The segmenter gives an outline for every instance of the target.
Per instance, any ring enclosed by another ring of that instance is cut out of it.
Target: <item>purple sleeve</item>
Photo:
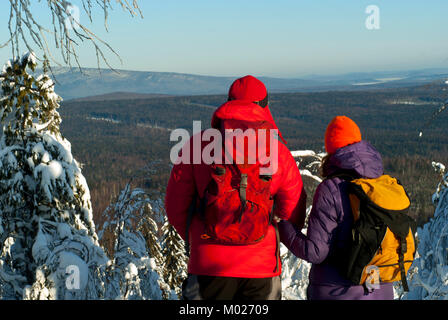
[[[335,202],[332,193],[328,187],[327,183],[321,183],[317,189],[313,202],[313,206],[309,218],[307,235],[302,234],[300,230],[296,230],[290,222],[283,220],[278,224],[281,242],[296,256],[313,264],[319,264],[323,262],[328,255],[333,233],[337,226],[337,211],[335,207]]]

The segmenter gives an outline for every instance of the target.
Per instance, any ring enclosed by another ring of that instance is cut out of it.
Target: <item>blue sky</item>
[[[197,74],[234,76],[249,74],[282,77],[298,77],[311,74],[333,74],[364,71],[382,71],[448,67],[448,0],[380,0],[376,1],[352,0],[160,0],[139,0],[144,19],[132,18],[115,4],[109,18],[109,33],[105,32],[100,9],[95,16],[95,23],[91,25],[81,10],[80,20],[109,43],[121,56],[123,64],[111,54],[106,54],[114,68],[120,69],[192,73]],[[368,30],[364,24],[369,15],[365,12],[367,5],[376,5],[380,10],[380,30]],[[8,38],[7,21],[9,2],[3,0],[0,6],[0,20],[3,26],[0,30],[0,44]],[[96,67],[96,59],[93,49],[86,44],[79,49],[82,66]],[[37,16],[43,16],[46,0],[32,7]],[[0,52],[0,60],[4,61],[11,56],[9,49],[2,48]],[[72,4],[80,4],[79,0],[72,0]]]

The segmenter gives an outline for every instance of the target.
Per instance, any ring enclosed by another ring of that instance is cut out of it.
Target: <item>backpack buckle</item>
[[[219,176],[221,176],[225,174],[226,170],[224,167],[220,167],[218,165],[215,169],[215,174]]]
[[[244,210],[246,206],[247,197],[246,196],[246,191],[248,183],[248,175],[246,174],[241,174],[240,188],[239,189],[240,198],[242,206],[242,210]]]
[[[268,175],[264,174],[262,175],[260,175],[260,179],[261,179],[268,182],[271,181],[272,177],[272,175]]]

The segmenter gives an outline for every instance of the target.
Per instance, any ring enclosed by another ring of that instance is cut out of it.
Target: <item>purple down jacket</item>
[[[346,192],[347,182],[339,177],[333,177],[322,182],[316,190],[313,201],[313,205],[308,224],[307,235],[303,234],[293,226],[290,222],[282,220],[279,224],[279,229],[281,241],[294,255],[313,264],[309,276],[309,285],[307,291],[308,299],[313,300],[323,299],[328,300],[353,300],[357,299],[364,300],[386,300],[393,299],[393,283],[381,283],[380,289],[376,289],[369,293],[365,291],[363,286],[355,285],[340,275],[333,262],[337,252],[346,246],[351,236],[351,228],[353,220],[348,196]],[[383,169],[381,156],[375,148],[366,141],[360,141],[337,150],[327,162],[325,170],[329,176],[348,170],[362,178],[376,178],[383,174]]]

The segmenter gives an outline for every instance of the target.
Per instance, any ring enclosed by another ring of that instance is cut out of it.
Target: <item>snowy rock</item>
[[[316,156],[316,153],[314,151],[310,150],[299,150],[295,151],[291,151],[291,153],[294,158],[299,157],[303,157]]]

